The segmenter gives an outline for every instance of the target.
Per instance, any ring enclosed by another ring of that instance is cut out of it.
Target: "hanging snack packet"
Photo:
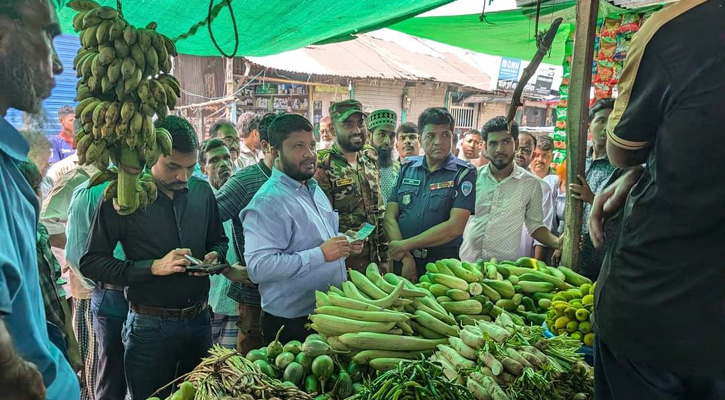
[[[615,37],[602,37],[600,41],[601,44],[597,59],[600,60],[611,60],[614,56],[617,49],[617,41]]]
[[[617,31],[618,34],[627,33],[633,33],[639,31],[641,18],[639,14],[625,14],[622,18],[621,23]]]
[[[607,61],[599,60],[597,63],[597,67],[596,76],[594,80],[595,83],[608,83],[611,79],[613,75],[613,67],[612,63]]]
[[[621,61],[619,62],[615,62],[613,65],[613,72],[614,70],[613,76],[610,82],[611,85],[615,85],[618,84],[619,80],[621,79],[623,67],[624,67],[624,63],[625,62]]]
[[[612,89],[609,85],[601,83],[596,83],[595,85],[594,83],[595,92],[594,90],[595,97],[597,100],[605,98],[611,98],[612,96]]]
[[[602,38],[607,37],[615,38],[618,30],[621,24],[621,16],[617,16],[615,17],[609,17],[605,18],[602,26],[600,35]]]

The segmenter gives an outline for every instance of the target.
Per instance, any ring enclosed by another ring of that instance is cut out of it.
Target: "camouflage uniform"
[[[346,261],[347,267],[363,272],[370,262],[380,263],[388,261],[387,240],[382,225],[385,208],[385,202],[381,195],[377,163],[377,153],[373,147],[366,145],[358,154],[357,168],[353,168],[347,161],[336,143],[329,149],[318,150],[317,157],[318,161],[315,177],[321,189],[326,193],[334,209],[339,213],[340,231],[345,232],[349,230],[356,231],[366,222],[376,226],[376,230],[371,234],[360,255],[350,256]]]

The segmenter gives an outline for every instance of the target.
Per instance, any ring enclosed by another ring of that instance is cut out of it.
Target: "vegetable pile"
[[[451,383],[444,375],[441,368],[438,364],[423,360],[400,363],[396,368],[383,373],[374,380],[363,385],[359,393],[354,395],[350,400],[417,399],[458,400],[473,400],[471,393],[463,386]]]
[[[367,367],[354,363],[347,363],[339,359],[324,337],[318,334],[311,334],[306,338],[304,343],[297,341],[291,341],[283,345],[277,340],[262,348],[250,351],[245,358],[251,362],[263,373],[269,377],[281,380],[283,384],[292,387],[296,387],[312,396],[318,394],[326,396],[320,398],[335,399],[344,399],[353,394],[354,385],[362,381],[363,374],[367,372]]]
[[[506,400],[510,399],[529,400],[560,399],[591,399],[593,395],[593,384],[591,368],[582,362],[582,356],[576,352],[580,346],[579,341],[568,337],[544,338],[542,327],[529,327],[517,326],[507,314],[500,314],[495,323],[484,321],[477,321],[475,325],[465,326],[460,333],[460,338],[450,337],[448,345],[438,345],[438,351],[431,359],[442,363],[445,376],[459,384],[465,384],[476,399]]]
[[[565,267],[554,268],[532,258],[524,257],[515,262],[509,261],[498,262],[495,258],[488,262],[471,263],[450,259],[442,260],[426,265],[427,273],[420,278],[418,286],[434,295],[438,303],[455,316],[456,320],[463,325],[469,325],[479,321],[490,321],[507,311],[513,319],[517,320],[522,318],[535,325],[540,325],[546,320],[547,312],[557,292],[573,290],[584,283],[592,284],[588,279]]]
[[[343,353],[355,363],[369,366],[376,370],[396,369],[401,360],[413,360],[432,353],[437,344],[446,343],[449,335],[457,335],[458,328],[455,319],[435,299],[431,294],[418,288],[404,278],[388,273],[384,277],[380,275],[376,264],[370,264],[364,274],[350,269],[350,281],[344,282],[341,290],[331,286],[328,293],[316,292],[316,311],[311,317],[310,327],[324,336],[333,349]]]
[[[161,155],[170,156],[172,148],[172,137],[166,129],[154,127],[153,117],[164,118],[175,105],[180,95],[179,81],[171,75],[171,57],[177,55],[174,43],[167,37],[155,31],[156,23],[151,23],[145,28],[137,28],[129,24],[116,9],[87,0],[69,1],[68,6],[79,13],[72,19],[75,30],[80,33],[81,46],[74,61],[74,68],[78,75],[76,117],[83,125],[75,134],[74,145],[82,165],[95,165],[100,171],[94,176],[93,185],[111,181],[104,193],[106,199],[114,198],[114,207],[120,215],[127,215],[153,202],[157,195],[157,189],[150,175],[141,176],[144,165],[152,167]],[[110,161],[116,168],[108,169]]]
[[[546,315],[547,317],[546,323],[551,332],[557,335],[568,334],[573,338],[580,341],[586,346],[593,346],[595,335],[592,331],[592,321],[594,302],[594,293],[596,286],[596,281],[594,284],[584,283],[578,288],[571,289],[557,293],[552,299],[550,306]]]

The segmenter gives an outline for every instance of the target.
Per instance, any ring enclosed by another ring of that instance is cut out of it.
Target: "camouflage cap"
[[[340,121],[341,122],[345,120],[350,116],[356,113],[359,113],[366,117],[367,115],[363,110],[362,104],[358,101],[353,99],[346,100],[334,103],[331,104],[329,109],[330,117],[334,120]]]
[[[382,125],[391,125],[395,128],[397,121],[397,115],[394,111],[387,109],[380,109],[374,111],[370,113],[368,120],[368,127],[371,131],[375,128]]]

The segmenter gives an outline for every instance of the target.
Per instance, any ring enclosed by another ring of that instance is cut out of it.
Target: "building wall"
[[[497,116],[505,116],[508,110],[508,103],[489,103],[485,104],[481,103],[479,107],[478,125],[477,129],[479,129],[488,121],[493,118]]]
[[[405,85],[405,81],[376,80],[366,79],[354,80],[354,98],[362,103],[367,110],[388,109],[395,111],[398,115],[398,121],[400,122],[402,107],[402,98]]]
[[[411,99],[411,104],[406,116],[406,122],[412,122],[417,124],[419,115],[426,109],[430,107],[445,107],[445,101],[447,85],[442,83],[426,82],[416,82],[414,86],[408,86],[408,95]]]

